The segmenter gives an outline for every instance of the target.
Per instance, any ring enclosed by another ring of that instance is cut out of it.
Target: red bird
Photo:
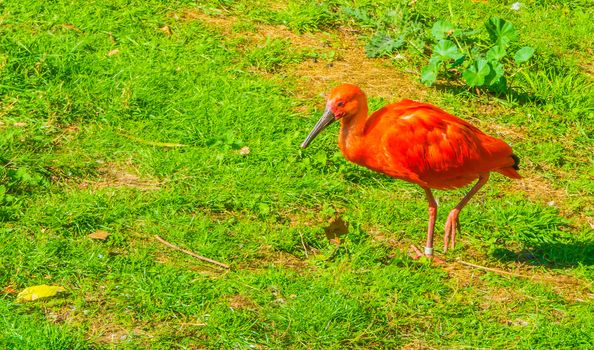
[[[512,152],[511,147],[504,142],[486,134],[467,122],[432,105],[405,99],[400,102],[388,105],[368,116],[368,108],[367,97],[359,87],[349,84],[343,84],[332,90],[327,99],[325,112],[300,147],[305,148],[324,129],[335,121],[340,120],[341,126],[338,144],[344,156],[350,161],[389,176],[418,184],[425,191],[429,206],[429,219],[428,232],[424,255],[433,258],[433,238],[437,209],[437,205],[431,189],[446,189],[462,187],[478,179],[477,183],[450,213],[445,224],[444,251],[455,246],[456,226],[459,226],[459,213],[472,197],[488,180],[490,172],[498,172],[510,178],[519,179],[519,160]],[[418,258],[423,255],[417,248],[413,246]]]

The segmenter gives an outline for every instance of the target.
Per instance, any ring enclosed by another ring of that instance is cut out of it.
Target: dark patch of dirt
[[[120,326],[108,324],[94,324],[95,327],[92,328],[90,332],[97,343],[106,345],[109,344],[113,345],[127,340],[131,336],[131,332]],[[132,335],[137,335],[133,331]]]
[[[333,87],[341,83],[350,83],[358,85],[370,96],[382,97],[389,101],[394,101],[405,97],[410,99],[423,100],[427,95],[427,90],[424,86],[417,82],[408,74],[394,68],[393,64],[388,59],[371,59],[367,58],[359,40],[348,28],[341,28],[329,42],[323,42],[316,47],[316,52],[320,54],[334,52],[334,59],[330,61],[320,59],[316,60],[307,60],[287,68],[287,73],[298,78],[300,83],[295,91],[297,98],[311,99],[321,92],[327,92]]]
[[[236,268],[240,270],[259,270],[267,268],[271,266],[276,266],[293,270],[299,272],[315,269],[315,266],[310,265],[307,260],[303,260],[289,253],[283,251],[279,251],[268,245],[264,245],[259,248],[257,259],[252,260],[240,263]]]
[[[230,297],[228,301],[228,305],[233,309],[238,310],[247,310],[249,311],[256,310],[258,307],[252,300],[247,297],[243,295],[238,294]]]
[[[340,237],[348,233],[348,225],[341,217],[337,217],[326,227],[324,229],[327,239],[332,243],[336,245],[340,245]]]
[[[403,345],[401,349],[404,350],[427,350],[438,349],[427,344],[420,340],[415,340],[411,342]]]
[[[66,322],[72,317],[71,315],[76,312],[76,308],[73,306],[64,306],[58,309],[46,309],[45,314],[46,318],[51,322],[57,324]]]

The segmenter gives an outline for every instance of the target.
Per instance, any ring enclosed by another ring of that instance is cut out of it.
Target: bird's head
[[[301,145],[301,148],[306,148],[313,139],[324,129],[334,122],[341,119],[346,120],[364,111],[366,118],[367,110],[367,100],[366,96],[360,88],[355,85],[349,84],[343,84],[334,88],[326,97],[326,108],[324,113]]]

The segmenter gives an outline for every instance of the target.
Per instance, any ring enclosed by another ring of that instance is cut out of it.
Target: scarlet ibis
[[[341,125],[338,143],[341,152],[349,161],[392,177],[418,184],[424,189],[428,203],[429,220],[427,237],[424,254],[420,250],[413,246],[417,258],[424,255],[433,259],[433,239],[437,210],[437,203],[431,189],[443,189],[460,188],[478,179],[476,183],[457,205],[451,210],[445,223],[444,252],[455,247],[456,230],[459,229],[459,213],[468,202],[488,180],[490,172],[498,172],[510,178],[519,179],[519,158],[514,155],[510,146],[501,140],[488,135],[469,123],[430,104],[405,99],[397,103],[389,104],[368,116],[368,104],[366,95],[359,87],[349,84],[343,84],[333,89],[327,97],[326,108],[322,116],[302,144],[301,148],[306,148],[319,133],[334,122],[340,120]]]

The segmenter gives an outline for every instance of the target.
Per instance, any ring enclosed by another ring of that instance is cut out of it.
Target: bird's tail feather
[[[502,168],[496,171],[510,178],[519,179],[523,177],[517,172],[520,168],[519,167],[520,159],[514,154],[512,154],[511,157],[514,161],[513,165],[509,167]]]
[[[511,155],[511,156],[514,161],[514,163],[512,167],[516,170],[520,170],[519,166],[520,162],[520,158],[514,154]]]

